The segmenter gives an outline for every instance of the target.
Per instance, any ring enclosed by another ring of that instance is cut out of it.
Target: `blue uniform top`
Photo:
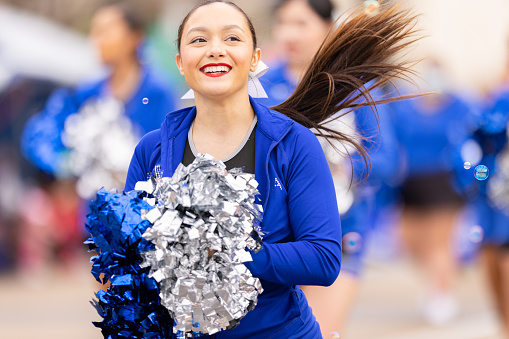
[[[365,136],[372,137],[368,140],[363,141],[363,144],[368,150],[372,167],[370,175],[368,179],[371,184],[379,184],[380,182],[393,177],[398,165],[398,161],[397,142],[394,134],[392,117],[388,113],[389,108],[386,104],[377,106],[377,110],[379,117],[379,122],[380,131],[378,131],[377,121],[371,107],[363,107],[358,109],[354,112],[356,119],[356,129]],[[287,70],[287,65],[282,64],[270,69],[264,76],[260,78],[260,81],[266,91],[268,98],[261,98],[255,100],[268,107],[274,106],[283,102],[295,91],[297,84],[290,79]],[[360,157],[353,154],[355,178],[360,178],[366,176],[366,169]],[[379,89],[371,95],[376,98],[383,96]]]
[[[469,170],[459,169],[461,182],[464,188],[476,209],[478,216],[479,225],[483,227],[484,231],[484,243],[493,244],[498,244],[509,243],[509,211],[498,208],[490,199],[488,193],[488,186],[493,179],[504,169],[498,167],[497,157],[508,145],[507,127],[509,123],[509,89],[496,94],[490,103],[486,105],[477,120],[477,128],[472,137],[479,145],[482,150],[482,157],[480,164],[487,166],[489,170],[489,175],[488,179],[481,181],[474,179],[473,171],[475,170],[475,165]],[[509,178],[509,173],[504,173],[505,177]]]
[[[377,201],[378,197],[376,193],[386,182],[390,182],[396,175],[399,158],[396,139],[393,127],[392,117],[389,113],[389,107],[385,104],[377,106],[378,122],[370,107],[361,107],[354,112],[355,116],[356,130],[370,139],[362,141],[363,146],[368,150],[371,166],[371,171],[367,180],[359,187],[352,188],[355,192],[353,204],[342,217],[342,225],[343,235],[354,231],[362,237],[362,243],[366,243],[366,237],[374,222],[374,208],[387,202]],[[271,67],[268,71],[260,80],[269,98],[257,99],[257,101],[267,106],[274,106],[283,102],[295,91],[297,84],[290,77],[287,70],[287,65],[283,63],[275,67]],[[355,153],[351,155],[354,173],[354,182],[366,177],[366,167],[360,156]],[[351,273],[358,274],[361,268],[359,259],[365,247],[361,245],[358,251],[355,260],[345,261],[344,269]],[[375,98],[383,95],[378,90],[372,94]],[[385,196],[379,195],[381,200]]]
[[[470,107],[458,98],[448,95],[443,104],[439,107],[428,111],[424,108],[423,98],[421,97],[389,104],[394,113],[395,130],[404,161],[404,177],[423,176],[439,173],[452,171],[454,167],[454,153],[469,134],[469,130],[467,117]]]
[[[311,131],[285,116],[257,103],[251,98],[251,103],[258,120],[255,138],[255,177],[259,184],[259,202],[263,207],[264,213],[261,227],[265,235],[263,249],[253,255],[253,261],[245,264],[254,276],[260,278],[264,291],[260,296],[256,308],[247,314],[238,327],[230,331],[219,332],[217,338],[321,338],[320,331],[304,295],[297,285],[331,285],[337,278],[341,263],[341,228],[334,187],[330,171],[325,156],[317,139]],[[196,107],[184,109],[168,114],[160,129],[147,134],[137,146],[129,168],[125,191],[132,190],[137,181],[146,180],[148,173],[153,171],[156,166],[160,166],[163,176],[171,176],[182,160],[189,129],[196,115]]]
[[[73,89],[61,89],[52,94],[42,111],[33,116],[27,123],[22,138],[22,153],[37,166],[46,172],[58,174],[61,163],[61,154],[67,151],[61,138],[65,122],[68,116],[79,111],[80,107],[87,101],[109,96],[107,78],[97,81],[84,83]],[[172,93],[163,82],[152,72],[142,67],[141,79],[137,88],[132,95],[124,104],[124,113],[133,123],[135,130],[140,137],[146,133],[158,128],[167,113],[175,109],[175,103]],[[144,97],[148,99],[148,104],[143,102]]]

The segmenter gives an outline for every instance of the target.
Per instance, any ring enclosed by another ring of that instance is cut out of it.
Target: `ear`
[[[181,75],[184,76],[184,71],[181,58],[179,53],[178,55],[177,53],[176,58],[176,64],[178,68]]]
[[[253,54],[250,70],[252,72],[254,72],[256,69],[260,60],[261,60],[261,52],[260,48],[256,48],[256,49]]]

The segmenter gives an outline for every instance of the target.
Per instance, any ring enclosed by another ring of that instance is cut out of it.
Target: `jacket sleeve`
[[[287,184],[288,194],[287,199],[290,225],[294,242],[265,244],[259,252],[253,255],[253,261],[246,264],[254,276],[273,283],[288,285],[315,285],[328,286],[335,282],[340,270],[341,260],[341,227],[334,186],[332,178],[325,156],[317,139],[312,132],[306,129],[296,137],[294,153],[290,155]]]
[[[65,119],[71,114],[75,112],[73,109],[78,109],[71,104],[72,100],[71,91],[64,88],[55,91],[50,97],[42,110],[29,119],[24,128],[21,138],[21,150],[23,155],[38,167],[46,172],[59,174],[65,170],[65,154],[66,148],[62,141],[61,136],[64,129]]]
[[[160,137],[160,129],[147,133],[140,141],[136,147],[130,163],[124,188],[124,192],[134,190],[135,186],[138,181],[143,181],[147,180],[148,173],[151,171],[150,164],[151,156]]]

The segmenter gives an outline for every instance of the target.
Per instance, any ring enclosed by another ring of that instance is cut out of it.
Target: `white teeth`
[[[230,69],[229,67],[225,66],[207,66],[209,67],[205,67],[203,70],[204,73],[220,73],[218,72],[224,73],[228,72]]]

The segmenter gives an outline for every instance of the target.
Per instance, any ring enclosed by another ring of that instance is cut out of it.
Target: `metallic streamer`
[[[78,112],[67,117],[62,135],[62,140],[65,146],[71,150],[67,163],[67,171],[78,178],[77,185],[78,194],[84,198],[91,198],[100,187],[122,189],[131,157],[138,140],[139,139],[130,120],[124,114],[123,104],[113,99],[102,99],[100,100],[92,100],[84,104]]]
[[[167,308],[174,321],[173,333],[190,333],[198,331],[205,334],[213,334],[222,330],[235,328],[245,315],[256,306],[258,296],[263,290],[259,279],[253,277],[243,263],[252,260],[250,251],[256,252],[262,248],[260,224],[262,216],[261,207],[254,203],[258,185],[253,176],[238,169],[227,171],[225,165],[208,155],[201,155],[187,167],[180,164],[171,178],[152,178],[136,185],[136,189],[145,191],[151,196],[145,200],[156,208],[142,212],[142,217],[153,225],[144,232],[143,237],[154,245],[154,249],[141,253],[144,260],[141,267],[150,267],[149,275],[159,283],[161,304]]]

